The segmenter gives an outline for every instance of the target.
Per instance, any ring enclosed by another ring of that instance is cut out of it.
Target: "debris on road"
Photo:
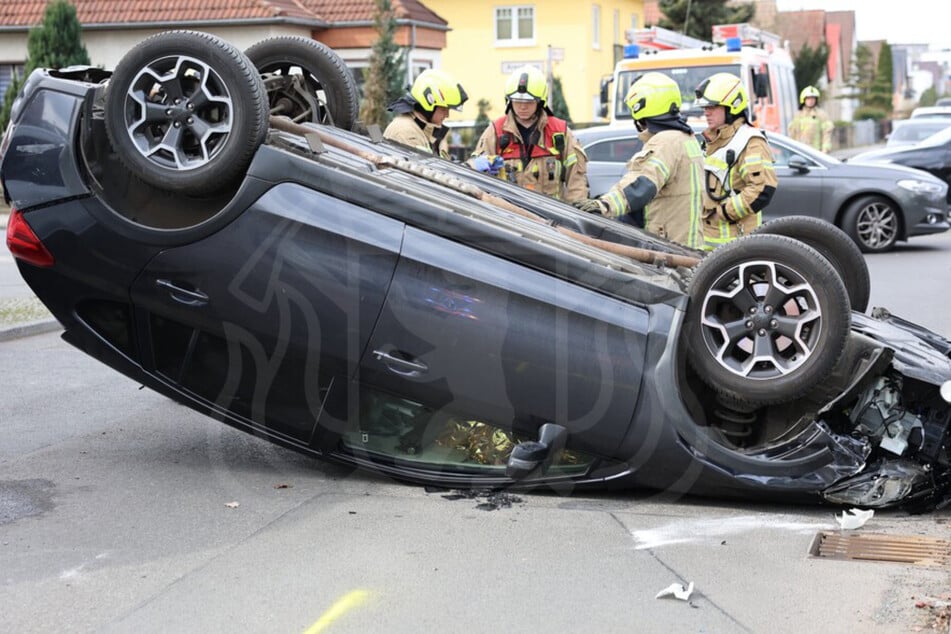
[[[657,593],[656,598],[661,598],[669,596],[685,601],[688,601],[694,589],[694,583],[690,582],[686,588],[681,584],[677,583],[674,583]]]
[[[874,510],[865,510],[855,508],[843,511],[842,516],[834,516],[836,521],[842,530],[853,530],[862,527],[874,514]]]

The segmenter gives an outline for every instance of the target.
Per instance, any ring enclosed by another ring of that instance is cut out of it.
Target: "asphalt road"
[[[570,490],[522,494],[511,506],[488,512],[477,507],[484,499],[447,499],[445,491],[428,491],[313,461],[231,429],[146,390],[67,346],[53,333],[0,342],[0,632],[496,632],[500,631],[671,632],[906,632],[930,626],[931,610],[914,606],[951,593],[951,573],[944,569],[893,564],[829,561],[807,555],[816,531],[835,529],[832,509],[705,502],[645,493],[570,495]],[[871,256],[872,304],[951,334],[951,235],[917,239],[893,254]],[[861,530],[896,535],[923,535],[951,539],[951,511],[919,516],[880,512]],[[654,596],[674,582],[696,584],[689,601]]]

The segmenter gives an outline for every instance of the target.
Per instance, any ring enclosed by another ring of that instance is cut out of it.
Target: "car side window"
[[[812,166],[816,163],[808,157],[791,149],[774,143],[769,143],[773,154],[774,166],[779,167],[788,167],[791,159],[797,156],[802,163]]]
[[[611,139],[597,142],[588,146],[585,150],[589,161],[617,162],[626,163],[637,152],[641,149],[643,144],[641,140],[637,137],[633,138]]]

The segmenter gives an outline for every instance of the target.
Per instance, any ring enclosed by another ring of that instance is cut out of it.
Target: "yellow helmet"
[[[695,93],[697,98],[696,105],[700,107],[725,106],[729,115],[737,116],[744,113],[748,104],[748,96],[739,77],[730,73],[716,73],[703,81],[697,86]]]
[[[436,107],[457,108],[467,101],[468,96],[462,86],[446,72],[433,69],[426,69],[418,76],[411,87],[410,94],[423,110],[432,113]]]
[[[820,91],[815,87],[810,85],[806,87],[800,92],[799,99],[800,105],[804,105],[806,98],[811,97],[817,98],[816,104],[820,96]]]
[[[526,65],[517,69],[511,74],[506,83],[505,94],[507,101],[536,101],[544,105],[548,96],[548,85],[546,76],[537,67]]]
[[[658,72],[647,72],[632,83],[627,92],[625,102],[635,120],[639,120],[657,116],[678,113],[682,104],[682,98],[678,84],[668,76]]]

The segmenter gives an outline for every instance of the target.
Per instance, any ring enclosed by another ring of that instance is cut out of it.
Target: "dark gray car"
[[[769,141],[773,150],[779,187],[764,215],[764,219],[793,215],[814,216],[835,224],[847,232],[864,252],[883,252],[891,249],[897,241],[916,236],[942,232],[951,228],[946,200],[947,184],[932,175],[920,170],[894,165],[850,165],[777,133],[769,133]],[[592,196],[602,195],[624,174],[626,162],[642,145],[633,126],[600,126],[575,131],[588,156],[588,178]]]

